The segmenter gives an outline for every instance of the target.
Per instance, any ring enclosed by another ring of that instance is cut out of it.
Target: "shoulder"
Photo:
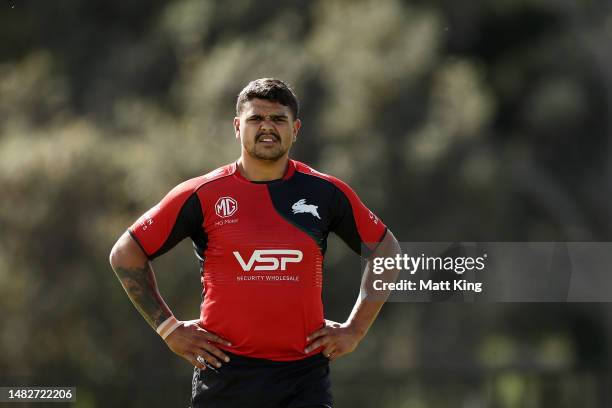
[[[189,196],[195,193],[203,187],[216,181],[232,175],[235,171],[235,163],[230,163],[214,170],[208,173],[182,182],[172,189],[168,194],[168,196]]]
[[[295,169],[298,173],[325,181],[339,190],[347,196],[352,196],[356,194],[351,187],[346,183],[338,178],[328,174],[319,171],[301,162],[294,160]]]

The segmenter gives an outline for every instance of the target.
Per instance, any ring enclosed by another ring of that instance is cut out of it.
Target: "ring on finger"
[[[196,361],[199,363],[203,365],[206,365],[206,361],[202,356],[198,355],[197,354]]]

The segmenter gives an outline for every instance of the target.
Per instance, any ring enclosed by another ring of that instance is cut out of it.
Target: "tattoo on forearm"
[[[172,314],[164,307],[165,304],[158,292],[153,271],[149,263],[140,268],[134,267],[126,268],[118,266],[114,268],[115,272],[128,296],[134,305],[150,326],[155,329]]]

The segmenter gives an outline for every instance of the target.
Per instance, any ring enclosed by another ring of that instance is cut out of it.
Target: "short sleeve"
[[[384,238],[387,228],[380,218],[364,205],[355,192],[347,185],[339,180],[335,179],[336,190],[334,194],[332,213],[333,215],[330,230],[335,233],[356,253],[368,258],[380,242]],[[366,253],[362,253],[362,245],[365,252]]]
[[[197,194],[187,182],[178,186],[171,191],[156,205],[140,217],[128,230],[132,237],[136,240],[149,259],[153,259],[170,250],[186,237],[193,236],[202,228],[203,218],[202,208]]]

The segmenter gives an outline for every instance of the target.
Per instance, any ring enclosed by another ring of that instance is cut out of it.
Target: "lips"
[[[277,136],[273,134],[263,134],[258,136],[256,141],[258,142],[271,143],[276,142],[280,142],[280,138]]]

